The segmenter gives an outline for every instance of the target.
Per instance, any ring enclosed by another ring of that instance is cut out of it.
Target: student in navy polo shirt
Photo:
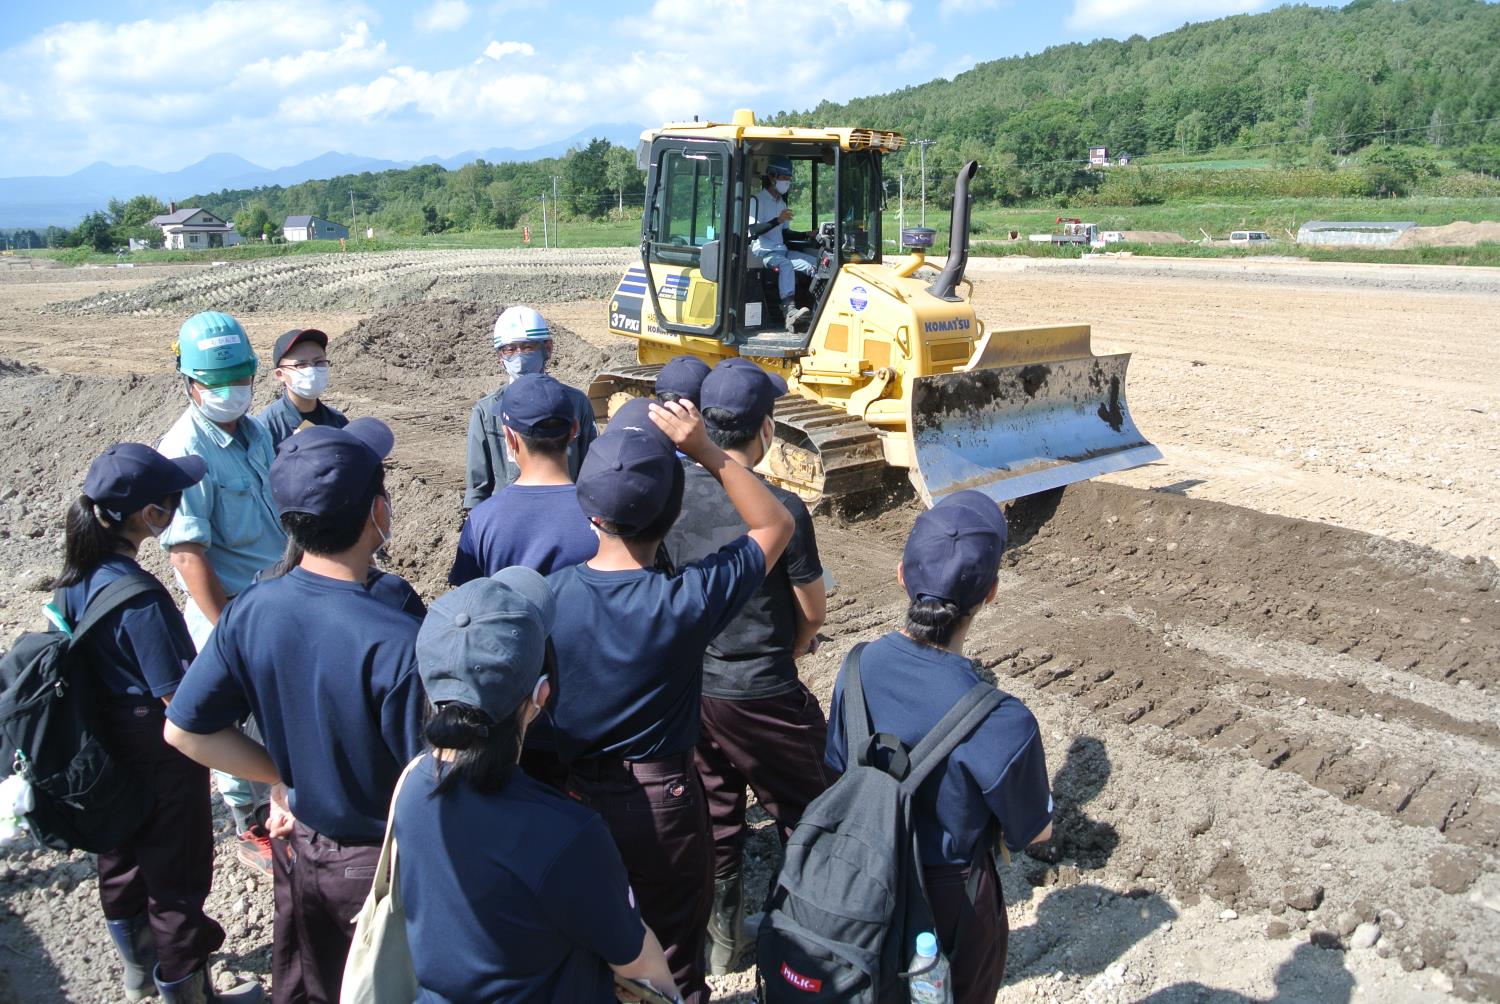
[[[282,394],[255,417],[271,435],[273,447],[277,447],[304,425],[340,428],[347,426],[349,420],[344,415],[321,400],[329,382],[331,364],[327,356],[327,335],[321,329],[292,329],[279,337],[274,347],[275,378],[284,386]]]
[[[710,366],[696,356],[679,355],[664,365],[657,375],[654,388],[654,395],[659,403],[666,403],[677,400],[688,400],[696,407],[700,407],[700,395],[703,382],[710,372]]]
[[[587,562],[553,573],[549,580],[569,629],[554,636],[559,668],[558,697],[553,716],[562,761],[571,764],[568,792],[601,813],[616,840],[647,924],[661,937],[676,983],[689,1001],[707,1000],[703,955],[711,896],[712,848],[704,800],[690,754],[698,739],[703,655],[709,641],[735,617],[784,550],[793,530],[791,517],[762,483],[709,439],[695,406],[680,401],[658,406],[639,399],[625,404],[590,450],[578,479],[578,503],[600,533],[600,552]],[[749,531],[712,555],[669,574],[655,565],[659,546],[680,511],[685,474],[673,451],[674,444],[720,482]]]
[[[795,521],[791,542],[746,607],[711,643],[704,657],[702,734],[694,754],[708,803],[715,844],[714,906],[710,917],[709,972],[719,976],[731,970],[743,948],[741,859],[743,852],[748,783],[759,803],[774,819],[784,840],[799,821],[805,808],[832,780],[822,761],[828,726],[817,700],[799,679],[795,659],[811,650],[826,613],[826,597],[812,521],[805,505],[793,492],[767,485]],[[711,439],[747,470],[760,461],[774,436],[773,403],[786,392],[786,383],[751,363],[729,360],[716,367],[701,384],[702,413]],[[688,465],[682,513],[665,542],[673,563],[682,564],[704,558],[743,533],[746,527],[727,502],[723,488],[702,467]]]
[[[122,443],[105,450],[89,467],[82,495],[70,506],[65,523],[63,569],[52,585],[62,593],[62,615],[75,627],[82,621],[90,602],[112,583],[129,577],[146,580],[156,587],[110,613],[79,641],[82,662],[94,673],[91,682],[98,696],[97,728],[111,755],[151,792],[151,808],[145,822],[118,847],[97,855],[99,898],[111,938],[123,962],[125,997],[134,1002],[153,993],[153,980],[167,1001],[185,1000],[213,984],[207,973],[209,956],[224,942],[224,930],[202,911],[212,882],[213,840],[208,772],[170,747],[162,737],[164,706],[172,699],[195,652],[184,620],[169,593],[135,562],[141,543],[162,533],[170,523],[183,491],[204,477],[205,461],[193,455],[170,460],[142,443]],[[227,1000],[259,1001],[261,987],[249,983],[228,994]]]
[[[389,429],[378,420],[361,417],[342,430],[323,427],[303,431],[284,444],[270,470],[271,489],[285,529],[304,552],[300,565],[285,575],[252,585],[230,605],[168,710],[167,740],[199,762],[262,782],[285,784],[285,807],[273,815],[275,916],[273,951],[273,1001],[336,1002],[357,912],[369,891],[392,791],[402,768],[420,749],[425,700],[416,670],[414,647],[419,621],[383,603],[364,588],[373,555],[391,536],[391,508],[381,467],[394,442]],[[264,745],[242,736],[232,726],[252,713],[260,724]]]
[[[568,449],[579,433],[569,388],[545,373],[516,377],[496,403],[508,454],[514,457],[520,472],[516,480],[473,508],[463,528],[448,581],[455,586],[517,564],[545,574],[587,560],[598,551],[598,539],[578,506],[568,460]]]
[[[1008,936],[1005,910],[992,855],[998,836],[1012,852],[1051,838],[1053,806],[1041,740],[1035,718],[1019,700],[1008,696],[919,788],[913,809],[919,851],[939,939],[950,957],[956,1004],[993,1003],[1003,976]],[[861,653],[861,680],[873,731],[894,734],[909,748],[914,747],[979,679],[972,662],[961,654],[976,612],[996,596],[999,560],[1007,539],[1004,517],[995,503],[979,492],[954,493],[917,518],[896,573],[910,600],[904,627],[869,644]],[[826,759],[835,772],[843,772],[848,758],[843,723],[843,672],[833,692]],[[966,886],[972,866],[982,868],[971,913],[958,939],[961,918],[970,912]]]
[[[422,1001],[534,1001],[606,1004],[616,1000],[611,971],[652,985],[672,997],[677,993],[660,943],[643,924],[611,834],[597,814],[515,769],[525,735],[549,700],[555,666],[547,640],[556,616],[556,603],[545,579],[529,568],[513,567],[461,586],[436,601],[417,638],[418,667],[432,708],[425,732],[432,750],[409,773],[392,812],[408,938]]]

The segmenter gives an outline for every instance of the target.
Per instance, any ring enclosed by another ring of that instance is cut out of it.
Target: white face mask
[[[508,356],[502,357],[502,363],[507,373],[513,378],[523,375],[542,373],[549,357],[545,351],[539,348],[530,352],[518,353]]]
[[[142,520],[150,533],[154,537],[158,537],[169,529],[172,521],[173,515],[172,511],[156,506],[147,506],[141,512]],[[145,513],[151,509],[167,513],[167,519],[165,523],[157,526]]]
[[[328,387],[330,372],[327,367],[306,367],[304,368],[284,368],[282,371],[286,378],[288,389],[303,399],[317,400]]]
[[[214,388],[200,387],[200,400],[198,406],[203,415],[211,421],[222,423],[234,422],[245,415],[251,404],[253,389],[248,385],[232,385],[226,387]]]
[[[370,518],[381,537],[381,549],[387,547],[390,543],[393,535],[394,517],[394,506],[387,497],[386,501],[388,516],[388,525],[383,530],[375,516],[375,508],[373,502],[370,514]]]
[[[784,195],[788,193],[791,184],[790,180],[784,179],[775,181],[774,185],[775,191],[779,194]]]
[[[763,434],[761,438],[761,452],[763,458],[767,455],[774,441],[775,436],[774,427],[769,434]]]

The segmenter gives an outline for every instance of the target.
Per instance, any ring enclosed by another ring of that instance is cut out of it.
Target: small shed
[[[282,227],[283,238],[288,242],[314,240],[333,240],[346,239],[350,234],[347,226],[329,221],[312,215],[293,215],[286,218]]]
[[[1094,146],[1089,148],[1089,163],[1091,167],[1109,167],[1109,157],[1108,148],[1104,146]]]
[[[1300,226],[1296,237],[1299,244],[1330,246],[1387,246],[1395,243],[1402,235],[1416,226],[1415,222],[1383,222],[1309,221]]]

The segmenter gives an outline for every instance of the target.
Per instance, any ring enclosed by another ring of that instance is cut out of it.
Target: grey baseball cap
[[[545,578],[529,567],[508,567],[490,577],[473,580],[443,595],[431,605],[417,637],[416,646],[419,673],[431,703],[457,702],[480,708],[497,722],[514,713],[521,702],[531,694],[542,671],[546,641],[555,621],[556,603]]]

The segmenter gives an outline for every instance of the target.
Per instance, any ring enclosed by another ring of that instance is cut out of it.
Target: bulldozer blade
[[[948,494],[973,489],[1004,502],[1159,460],[1162,454],[1139,433],[1126,407],[1125,387],[1129,353],[987,368],[914,378],[910,395],[911,481],[929,507]]]

